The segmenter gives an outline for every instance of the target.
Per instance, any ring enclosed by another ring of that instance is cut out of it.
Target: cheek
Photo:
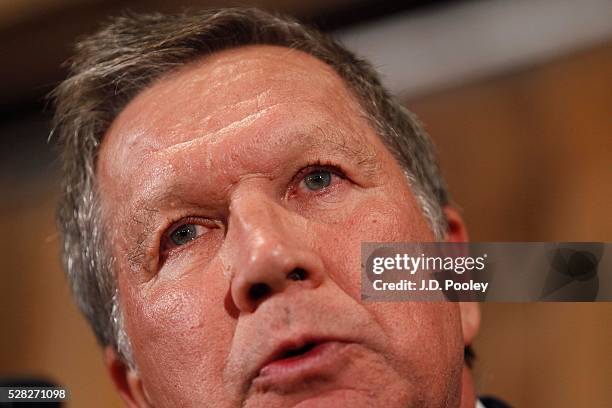
[[[429,242],[434,239],[430,228],[410,194],[397,189],[398,192],[380,193],[380,197],[366,197],[348,211],[343,212],[336,222],[324,224],[318,228],[318,233],[313,234],[313,245],[321,256],[328,272],[333,280],[347,293],[356,300],[360,300],[361,252],[361,244],[365,242]]]
[[[392,362],[396,371],[404,378],[408,378],[412,384],[418,384],[429,400],[433,401],[443,395],[449,396],[459,395],[461,372],[463,365],[463,346],[458,305],[450,302],[433,303],[423,302],[398,302],[394,303],[371,303],[364,306],[382,329],[390,343],[388,361]]]
[[[123,306],[127,313],[125,317],[127,331],[132,343],[135,361],[141,373],[144,373],[143,381],[153,400],[176,404],[182,401],[197,401],[201,397],[214,395],[222,389],[219,379],[222,371],[223,359],[228,353],[233,331],[233,323],[218,305],[223,303],[223,295],[227,290],[223,282],[207,280],[203,273],[187,273],[176,281],[164,280],[155,281],[146,289],[139,287],[129,293]]]
[[[354,240],[362,242],[408,242],[429,241],[433,239],[431,229],[424,217],[421,210],[406,184],[401,181],[394,184],[389,184],[379,190],[368,193],[364,199],[356,206],[347,219],[345,228]]]
[[[433,366],[444,366],[456,360],[458,352],[462,350],[463,345],[458,304],[450,302],[373,302],[364,304],[368,311],[388,335],[399,355],[410,360]]]
[[[361,303],[361,242],[427,242],[434,239],[429,227],[411,198],[399,199],[372,199],[357,208],[344,223],[325,230],[317,237],[326,244],[318,249],[323,258],[330,277],[342,290]],[[399,339],[392,349],[397,351],[398,356],[420,355],[423,351],[423,359],[436,359],[436,356],[430,358],[426,356],[428,351],[443,350],[439,356],[441,360],[450,360],[462,349],[460,319],[457,305],[453,303],[413,303],[403,302],[389,303],[373,302],[363,304],[391,340]],[[408,350],[417,345],[419,350]]]
[[[384,339],[386,358],[398,373],[428,395],[424,397],[434,401],[441,395],[457,395],[459,384],[455,379],[460,377],[462,367],[463,347],[458,306],[453,303],[410,303],[406,302],[386,303],[362,303],[362,307],[376,322]],[[317,239],[325,244],[318,248],[331,278],[343,291],[361,304],[361,242],[433,242],[433,234],[410,193],[399,193],[364,200],[336,224],[320,229]]]

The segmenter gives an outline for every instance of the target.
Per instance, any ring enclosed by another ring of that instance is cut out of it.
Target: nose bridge
[[[246,239],[245,244],[251,244],[255,247],[271,244],[282,237],[283,233],[282,229],[284,225],[282,212],[275,203],[262,192],[255,191],[236,194],[233,198],[230,208],[230,217],[229,221],[232,232],[238,235],[238,238]]]
[[[234,195],[230,208],[227,242],[232,248],[229,258],[231,275],[231,297],[236,307],[243,312],[253,312],[263,301],[292,287],[305,289],[319,286],[322,278],[322,265],[318,258],[303,245],[298,243],[300,237],[304,239],[305,229],[296,217],[271,198],[260,192],[253,191]]]

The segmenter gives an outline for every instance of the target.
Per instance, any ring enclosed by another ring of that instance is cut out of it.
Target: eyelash
[[[199,217],[190,216],[188,217],[180,218],[172,223],[164,232],[160,241],[160,264],[164,263],[171,253],[179,248],[186,248],[199,239],[201,236],[195,238],[183,245],[177,245],[172,242],[171,235],[180,227],[186,224],[200,225],[205,228],[209,228],[213,225],[203,225],[206,224],[215,224],[218,228],[217,224]],[[294,177],[288,188],[288,198],[297,194],[294,190],[299,188],[305,177],[311,173],[318,170],[325,170],[330,172],[334,176],[345,179],[345,175],[338,165],[327,161],[317,160],[308,164],[298,171]],[[327,191],[334,186],[330,186],[319,191]],[[313,192],[314,195],[319,192]],[[165,248],[169,245],[169,249]]]
[[[306,176],[313,172],[317,170],[325,170],[342,179],[346,178],[345,174],[338,165],[329,161],[316,160],[308,164],[298,171],[293,181],[288,188],[289,196],[295,195],[290,192],[299,186]],[[325,191],[332,187],[327,187],[320,191]]]
[[[170,225],[166,230],[162,236],[160,244],[160,253],[163,258],[167,257],[171,252],[180,247],[186,247],[190,245],[200,237],[197,237],[187,243],[183,245],[176,245],[172,243],[171,235],[180,227],[187,224],[199,225],[205,228],[211,228],[213,223],[209,221],[203,223],[204,219],[199,217],[189,216],[190,217],[181,218]],[[168,249],[164,249],[167,245],[171,247]],[[207,226],[206,223],[211,224]]]

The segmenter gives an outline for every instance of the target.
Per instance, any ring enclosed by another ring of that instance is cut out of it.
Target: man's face
[[[433,241],[433,236],[398,164],[376,135],[356,101],[337,74],[316,58],[280,47],[256,46],[220,52],[165,76],[136,97],[116,119],[104,139],[97,166],[105,222],[112,239],[117,268],[120,299],[144,397],[155,406],[276,407],[299,406],[454,406],[460,397],[463,344],[459,307],[451,303],[361,303],[360,298],[360,243],[367,241]]]

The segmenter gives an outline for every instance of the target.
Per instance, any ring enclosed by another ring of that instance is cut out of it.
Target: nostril
[[[270,286],[264,283],[258,283],[253,285],[252,285],[250,289],[249,290],[249,298],[252,300],[256,301],[261,300],[269,296],[271,292],[271,290]]]
[[[294,281],[301,281],[306,279],[307,277],[307,273],[304,269],[300,268],[296,268],[291,272],[287,275],[287,279]]]

